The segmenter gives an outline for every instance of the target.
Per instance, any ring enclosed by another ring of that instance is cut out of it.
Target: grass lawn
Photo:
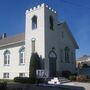
[[[14,80],[4,79],[0,79],[0,83],[15,83]]]

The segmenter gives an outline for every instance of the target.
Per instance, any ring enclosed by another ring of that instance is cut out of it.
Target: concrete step
[[[71,81],[63,77],[55,77],[50,80],[48,80],[48,84],[60,84],[68,82],[69,82]]]

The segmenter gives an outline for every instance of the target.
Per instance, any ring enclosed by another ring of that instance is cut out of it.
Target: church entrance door
[[[49,53],[49,57],[48,55],[49,59],[49,67],[50,77],[55,77],[56,75],[56,64],[57,56],[53,48]]]
[[[49,58],[49,65],[50,77],[55,77],[56,75],[56,59],[54,58]]]

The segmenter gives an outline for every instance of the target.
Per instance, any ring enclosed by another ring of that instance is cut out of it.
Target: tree
[[[82,67],[85,68],[89,67],[88,66],[88,65],[84,63]]]
[[[30,60],[29,71],[29,77],[32,78],[36,78],[36,70],[41,68],[40,59],[38,54],[36,53],[32,53]]]

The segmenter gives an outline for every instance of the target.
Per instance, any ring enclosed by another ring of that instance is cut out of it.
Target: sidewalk
[[[90,90],[90,83],[86,83],[76,82],[70,82],[62,84],[63,85],[76,86],[80,86],[85,88],[85,90]]]

